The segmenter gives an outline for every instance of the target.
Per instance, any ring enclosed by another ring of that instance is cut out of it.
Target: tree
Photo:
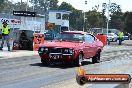
[[[0,7],[0,12],[5,12],[9,11],[12,4],[13,3],[7,0],[1,0]]]
[[[3,6],[4,0],[0,0],[0,8]]]
[[[1,11],[1,12],[8,13],[12,13],[14,9],[15,10],[24,10],[25,12],[26,8],[29,8],[29,4],[28,6],[26,2],[21,2],[23,3],[19,2],[13,4],[11,1],[5,0],[4,1],[2,5],[1,3],[0,9],[3,9]],[[1,8],[1,7],[2,7],[2,8]]]
[[[1,11],[4,5],[3,6],[4,0],[0,0],[0,11]]]
[[[5,0],[0,0],[0,4],[2,4],[4,1]]]
[[[118,6],[116,3],[111,3],[110,7],[110,11],[111,13],[118,12],[122,12],[122,10],[119,4]]]
[[[86,12],[86,19],[87,17],[86,22],[87,26],[86,24],[87,29],[95,27],[102,27],[103,25],[103,17],[101,13],[96,11],[97,10],[94,10]]]
[[[1,0],[0,3],[0,11],[1,13],[4,7],[4,0]]]
[[[123,30],[124,28],[124,22],[123,17],[123,13],[119,12],[121,13],[117,12],[114,12],[111,16],[110,24],[110,28],[114,28],[119,30]]]
[[[75,30],[77,30],[82,31],[83,29],[84,22],[83,19],[83,15],[82,11],[78,10],[73,10],[71,14],[70,13],[70,18],[69,22],[71,27]]]
[[[58,9],[58,4],[57,6],[58,0],[31,0],[31,4],[35,3],[34,4],[34,11],[38,13],[39,14],[45,14],[50,8],[50,10],[54,10]],[[34,2],[33,3],[33,1],[34,1]]]
[[[132,12],[126,12],[124,15],[125,20],[124,25],[125,23],[125,28],[124,26],[125,30],[126,31],[132,34],[132,19],[131,21],[132,17]]]
[[[69,17],[69,23],[71,28],[75,30],[80,30],[81,31],[83,27],[83,15],[82,11],[75,9],[71,4],[64,2],[62,2],[58,9],[61,10],[71,11],[71,13]]]
[[[14,3],[12,7],[14,11],[15,10],[20,11],[18,10],[26,11],[26,7],[28,11],[29,5],[28,6],[26,2],[21,2],[23,3],[19,2],[16,2],[18,3]]]
[[[47,7],[46,6],[48,5],[46,1],[47,0],[31,0],[31,4],[34,4],[34,11],[38,13],[39,14],[45,14]],[[33,10],[33,7],[32,8]]]
[[[70,4],[65,2],[62,2],[58,9],[60,10],[73,11],[76,9]]]
[[[49,4],[50,10],[57,10],[58,8],[58,0],[50,0],[50,6]]]
[[[111,16],[110,14],[111,18],[110,23],[110,28],[114,28],[119,30],[123,30],[124,28],[124,23],[122,10],[119,4],[118,6],[116,3],[112,3],[110,7]]]

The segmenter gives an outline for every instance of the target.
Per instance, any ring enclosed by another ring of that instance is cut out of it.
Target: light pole
[[[84,17],[83,21],[84,23],[83,27],[83,31],[85,31],[85,10],[84,12],[84,16],[83,19]],[[85,1],[85,4],[84,7],[87,3],[87,1]]]
[[[109,0],[108,7],[108,11],[107,24],[107,37],[108,35],[109,25],[109,21],[110,15],[109,17],[110,13],[109,15],[110,5],[110,0]]]
[[[103,12],[104,14],[106,9],[108,10],[107,17],[107,21],[106,19],[107,25],[106,34],[108,37],[109,24],[110,17],[110,13],[108,12],[110,12],[110,8],[111,4],[110,0],[109,0],[108,4],[104,3],[103,2],[102,8],[103,6]]]
[[[83,30],[84,32],[85,26],[85,13],[84,11],[84,15],[83,19],[84,17],[83,21],[84,20]]]
[[[21,0],[21,5],[20,10],[22,10],[22,5],[23,1]]]
[[[49,23],[48,22],[49,17],[49,13],[50,5],[49,7],[50,3],[50,0],[45,0],[45,6],[46,4],[45,9],[45,14],[44,12],[45,18],[45,24]],[[47,30],[46,26],[45,29]]]
[[[26,11],[28,10],[28,2],[30,1],[27,0]]]

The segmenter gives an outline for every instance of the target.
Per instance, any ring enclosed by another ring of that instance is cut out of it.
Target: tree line
[[[0,0],[0,13],[12,13],[13,10],[24,10],[33,11],[37,12],[37,14],[42,14],[43,16],[48,9],[53,10],[65,10],[70,11],[72,12],[69,17],[70,24],[70,28],[74,29],[75,30],[79,30],[79,31],[83,30],[83,24],[85,28],[85,31],[89,31],[90,28],[106,28],[106,21],[108,20],[106,16],[105,15],[105,11],[103,8],[101,12],[99,12],[97,6],[95,6],[90,10],[86,12],[85,13],[85,24],[84,21],[84,12],[75,8],[70,4],[65,2],[62,2],[61,5],[58,5],[58,0],[28,0],[30,1],[28,5],[26,2],[20,2],[12,3],[11,1],[7,0]],[[116,6],[116,2],[113,6],[111,10],[110,18],[111,18],[109,22],[109,28],[114,29],[123,30],[124,32],[128,32],[132,34],[132,12],[122,12],[122,9],[119,7],[115,8],[114,6]],[[34,7],[31,5],[30,4],[34,4]],[[32,9],[34,8],[34,10]]]

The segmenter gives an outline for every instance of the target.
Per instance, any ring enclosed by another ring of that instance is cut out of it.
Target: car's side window
[[[94,42],[95,38],[91,35],[90,34],[86,34],[85,38],[85,42],[87,43],[91,43]]]

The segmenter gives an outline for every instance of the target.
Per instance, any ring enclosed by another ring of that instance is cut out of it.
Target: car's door
[[[92,57],[94,56],[97,48],[96,42],[95,39],[96,41],[95,37],[89,34],[86,34],[85,39],[85,44],[86,42],[85,46],[86,50],[86,54],[87,58]]]

